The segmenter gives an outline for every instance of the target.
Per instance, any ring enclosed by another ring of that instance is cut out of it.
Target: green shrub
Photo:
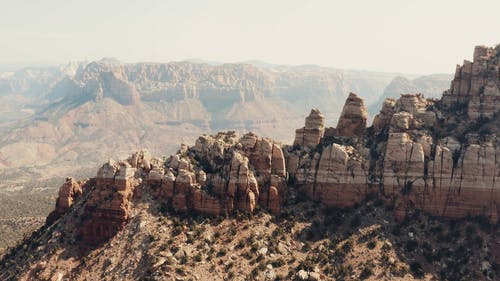
[[[416,261],[410,263],[410,269],[414,277],[420,278],[424,277],[424,272],[420,263]]]

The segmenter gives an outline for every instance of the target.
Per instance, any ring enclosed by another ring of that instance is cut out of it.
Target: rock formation
[[[178,152],[165,160],[154,158],[146,151],[135,153],[127,161],[106,163],[99,171],[93,186],[84,188],[82,197],[81,184],[69,178],[61,189],[51,223],[69,209],[76,198],[85,197],[82,230],[85,241],[101,241],[114,235],[129,220],[133,197],[148,192],[180,213],[190,211],[213,216],[239,211],[252,213],[258,205],[278,214],[287,197],[289,186],[296,188],[312,199],[331,206],[349,207],[361,202],[371,193],[376,194],[388,204],[393,204],[396,217],[402,220],[408,212],[419,209],[434,215],[458,219],[470,215],[483,215],[494,221],[498,221],[500,210],[500,151],[499,146],[500,76],[500,49],[477,47],[473,63],[465,62],[464,66],[459,67],[451,89],[444,94],[442,100],[427,100],[420,94],[404,94],[398,99],[387,99],[380,112],[374,119],[372,127],[366,128],[367,115],[363,100],[353,93],[349,95],[336,128],[324,128],[324,115],[317,109],[313,109],[305,120],[305,126],[296,130],[294,146],[284,146],[271,140],[249,133],[240,137],[233,131],[199,137],[193,147],[182,145]]]
[[[174,208],[180,211],[192,210],[209,215],[219,215],[223,212],[232,212],[236,210],[252,213],[257,204],[264,206],[275,212],[279,211],[279,207],[284,201],[287,192],[285,179],[286,171],[283,153],[280,145],[268,139],[262,139],[251,133],[247,134],[240,138],[233,131],[212,136],[204,135],[197,140],[195,146],[191,148],[184,147],[166,161],[164,167],[153,169],[148,176],[148,182],[161,190],[157,193],[163,198],[171,200]]]
[[[299,146],[309,148],[313,148],[317,146],[323,136],[324,132],[324,117],[322,113],[317,109],[312,109],[308,117],[306,117],[305,125],[303,128],[297,129],[295,137],[294,144]]]
[[[337,131],[338,135],[348,137],[353,137],[355,136],[360,137],[364,136],[366,130],[368,114],[365,107],[363,99],[353,93],[350,93],[346,101],[339,119],[337,126]]]
[[[83,210],[81,227],[80,232],[83,239],[87,244],[93,245],[113,236],[125,225],[130,215],[131,201],[135,189],[139,184],[141,180],[134,178],[136,170],[129,162],[124,161],[117,163],[111,160],[100,168],[90,187],[87,188],[86,200],[83,203]]]
[[[85,184],[85,181],[77,181],[70,177],[67,177],[65,183],[60,187],[56,204],[55,210],[49,214],[47,218],[47,222],[51,223],[57,219],[62,215],[67,212],[74,203],[76,201],[80,198],[83,192],[82,188]]]
[[[455,110],[461,107],[465,107],[467,112],[467,117],[471,120],[476,120],[481,117],[486,118],[490,118],[500,110],[500,86],[498,82],[500,78],[500,67],[499,46],[495,49],[483,46],[476,46],[474,51],[473,62],[465,60],[462,66],[457,65],[455,76],[451,84],[451,88],[443,94],[442,103],[449,109]]]
[[[341,117],[338,122],[340,127],[326,129],[325,136],[314,142],[309,142],[308,147],[313,149],[312,153],[305,154],[300,147],[291,151],[288,155],[288,161],[290,177],[294,178],[295,186],[305,192],[308,196],[325,204],[346,207],[360,201],[366,194],[368,186],[367,176],[369,166],[365,156],[366,150],[359,151],[351,145],[336,143],[339,138],[354,136],[363,136],[366,129],[366,111],[363,101],[356,95],[351,93],[344,106]],[[318,111],[312,111],[310,116],[306,120],[306,128],[311,116],[322,116]],[[317,131],[309,131],[313,133]]]
[[[133,198],[141,196],[146,189],[158,199],[163,201],[179,212],[193,211],[202,214],[216,216],[237,211],[252,213],[258,204],[274,213],[278,213],[286,198],[287,192],[285,158],[280,144],[268,139],[257,137],[254,133],[249,133],[239,138],[235,132],[224,132],[214,136],[202,135],[193,147],[182,146],[178,153],[169,157],[166,161],[153,157],[145,150],[132,154],[126,161],[116,162],[111,160],[100,168],[95,178],[87,183],[84,196],[82,220],[80,232],[84,241],[88,244],[93,245],[113,236],[125,225],[130,217]],[[69,178],[61,188],[57,202],[56,210],[49,216],[48,223],[52,223],[67,211],[74,200],[82,197],[81,184]]]
[[[427,100],[420,94],[404,94],[397,100],[387,99],[369,131],[371,135],[364,137],[363,112],[366,112],[358,98],[353,94],[347,99],[337,128],[327,128],[324,136],[313,149],[313,153],[304,154],[300,149],[293,149],[288,153],[287,162],[290,174],[296,185],[312,198],[329,205],[342,206],[351,206],[362,201],[367,193],[378,193],[389,202],[394,202],[397,217],[402,219],[407,212],[416,208],[439,216],[459,218],[469,215],[485,215],[493,221],[498,221],[500,188],[500,165],[497,135],[499,124],[498,119],[500,92],[499,64],[498,51],[490,48],[476,47],[473,63],[465,62],[464,66],[459,67],[451,89],[444,94],[442,100]],[[457,105],[466,109],[465,114],[456,109]],[[487,94],[482,90],[488,87]]]

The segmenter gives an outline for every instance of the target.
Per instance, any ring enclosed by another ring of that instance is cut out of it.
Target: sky
[[[472,59],[474,45],[494,46],[500,42],[500,0],[453,1],[440,0],[376,0],[325,1],[305,0],[253,0],[249,1],[231,0],[157,0],[43,0],[0,0],[0,64],[61,64],[70,61],[96,60],[106,57],[113,57],[125,62],[164,62],[197,59],[224,62],[237,62],[249,60],[259,60],[276,64],[314,64],[338,68],[422,74],[454,72],[455,65],[462,63],[463,59]]]

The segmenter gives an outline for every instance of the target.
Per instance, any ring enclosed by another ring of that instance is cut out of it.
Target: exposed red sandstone
[[[362,98],[353,93],[350,93],[346,101],[339,119],[337,126],[337,131],[338,135],[348,137],[353,137],[355,136],[360,137],[364,136],[366,129],[368,114]]]
[[[99,169],[95,182],[95,186],[90,192],[84,205],[83,222],[80,230],[83,240],[89,244],[95,244],[113,236],[125,225],[130,216],[131,201],[135,188],[139,185],[140,181],[134,177],[137,169],[133,168],[130,163],[125,161],[117,163],[111,160]]]
[[[317,146],[323,136],[324,132],[324,117],[322,113],[317,109],[312,109],[308,117],[306,117],[305,125],[303,128],[297,129],[295,137],[294,144],[303,147],[312,148]]]
[[[286,174],[284,155],[280,145],[268,139],[258,138],[255,134],[249,133],[240,138],[233,131],[212,136],[204,135],[197,140],[195,146],[189,148],[185,147],[167,160],[163,168],[153,168],[148,175],[148,184],[160,190],[155,193],[161,198],[172,201],[172,206],[179,211],[193,210],[200,213],[211,215],[219,215],[223,212],[244,211],[252,213],[258,203],[274,212],[278,211],[280,205],[284,202],[287,191],[285,178]]]
[[[74,203],[76,201],[80,198],[83,192],[83,187],[86,181],[77,181],[70,177],[68,177],[63,185],[60,187],[57,200],[56,201],[56,206],[54,211],[50,213],[47,219],[47,223],[51,223],[58,219],[62,215],[67,212]]]
[[[500,185],[500,155],[499,142],[495,134],[499,131],[498,115],[500,110],[500,85],[498,52],[480,47],[475,50],[474,63],[465,62],[458,70],[450,90],[445,93],[441,101],[427,100],[420,94],[405,94],[396,100],[387,98],[379,115],[375,116],[372,128],[366,128],[366,112],[363,101],[354,94],[349,95],[336,128],[324,128],[324,118],[319,110],[313,109],[305,121],[305,126],[297,130],[293,147],[282,148],[279,143],[249,133],[239,138],[235,132],[220,133],[214,136],[202,135],[193,147],[182,146],[178,153],[163,161],[152,157],[147,151],[136,152],[126,161],[118,162],[110,161],[99,169],[94,186],[83,190],[89,194],[84,204],[83,222],[81,231],[85,242],[101,241],[114,235],[129,219],[133,196],[143,189],[136,188],[143,182],[158,200],[163,200],[179,211],[192,211],[213,216],[236,211],[253,212],[258,204],[278,214],[288,192],[287,177],[293,180],[288,181],[312,199],[333,206],[348,207],[365,200],[367,193],[376,193],[395,205],[395,215],[402,220],[408,211],[419,209],[438,216],[460,218],[469,215],[485,215],[495,222],[499,219]],[[82,194],[81,183],[68,179],[61,189],[54,214],[48,221],[53,221],[65,213]],[[478,126],[489,126],[491,130],[483,133],[463,125],[483,120]],[[462,104],[467,110],[465,117],[455,110],[456,104]],[[452,120],[460,123],[452,130],[448,130]]]

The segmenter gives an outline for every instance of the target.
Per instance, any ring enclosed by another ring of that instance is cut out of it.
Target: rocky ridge
[[[422,93],[426,98],[439,99],[445,90],[449,89],[450,83],[454,76],[450,74],[432,74],[411,79],[401,76],[395,77],[385,88],[382,95],[378,97],[378,101],[376,102],[368,103],[368,112],[372,117],[378,113],[384,102],[387,98],[392,98],[397,99],[401,94],[410,93]]]
[[[492,133],[480,136],[470,132],[462,143],[456,135],[442,135],[440,128],[447,125],[450,105],[451,101],[467,103],[467,115],[472,121],[480,117],[486,123],[498,127],[495,117],[499,114],[497,106],[499,97],[498,55],[494,49],[477,46],[471,68],[476,62],[483,66],[482,70],[488,70],[480,81],[488,89],[485,93],[480,85],[466,92],[454,90],[457,84],[474,84],[478,76],[463,75],[460,67],[450,91],[445,93],[442,101],[426,100],[421,94],[404,94],[399,100],[388,99],[370,128],[366,128],[367,115],[363,100],[351,92],[346,102],[336,128],[324,128],[324,117],[319,110],[313,109],[305,121],[305,126],[297,130],[293,146],[283,146],[268,139],[262,139],[251,133],[239,137],[233,132],[220,133],[214,136],[203,135],[193,147],[182,146],[178,153],[165,160],[153,158],[147,151],[136,154],[124,162],[105,164],[98,173],[95,190],[90,195],[86,209],[98,211],[97,218],[105,217],[106,212],[119,214],[116,230],[127,220],[127,211],[131,194],[139,192],[137,186],[150,185],[157,197],[168,202],[178,211],[191,211],[214,216],[237,211],[252,213],[258,204],[277,214],[286,197],[288,186],[298,188],[310,197],[329,206],[350,207],[362,201],[369,194],[379,194],[387,203],[394,205],[395,216],[402,221],[409,212],[418,209],[441,217],[460,218],[472,215],[484,215],[494,222],[498,220],[500,157],[496,135]],[[73,202],[72,192],[65,191],[73,184],[66,183],[63,187],[58,202]],[[106,198],[103,209],[95,208],[102,198]],[[59,213],[63,213],[67,204],[58,204]],[[495,104],[487,106],[476,106],[477,101]],[[97,238],[110,236],[97,234]]]
[[[304,113],[312,107],[319,107],[327,122],[336,121],[349,90],[364,94],[365,98],[374,99],[396,74],[334,69],[316,66],[260,66],[253,64],[212,64],[181,62],[159,63],[125,63],[112,59],[103,59],[98,61],[72,63],[59,67],[26,68],[10,73],[0,73],[0,191],[5,193],[4,199],[10,202],[20,197],[20,206],[30,205],[29,201],[39,202],[38,197],[47,198],[40,208],[18,208],[19,213],[41,210],[35,213],[37,221],[43,221],[51,209],[51,202],[61,182],[69,175],[79,179],[94,176],[95,163],[101,163],[110,158],[124,158],[129,152],[147,148],[153,155],[168,155],[176,151],[179,143],[194,143],[198,136],[204,133],[212,134],[222,130],[234,130],[241,134],[251,131],[278,141],[287,143],[293,141],[292,131],[303,122]],[[12,230],[10,223],[3,223],[10,208],[3,203],[0,207],[0,236],[13,237],[0,241],[0,252],[24,235],[23,229],[11,235],[2,231],[5,227]]]
[[[245,213],[251,215],[262,207],[278,215],[292,193],[298,190],[311,199],[332,207],[353,207],[374,195],[392,210],[397,220],[404,221],[417,210],[436,216],[457,219],[472,216],[483,217],[494,223],[498,222],[500,195],[500,151],[497,137],[500,93],[500,48],[476,47],[473,61],[458,68],[450,90],[445,92],[441,100],[427,100],[420,94],[404,94],[398,100],[387,99],[370,127],[366,129],[367,115],[363,100],[352,92],[347,99],[336,127],[325,128],[324,115],[315,108],[305,120],[305,126],[296,130],[294,146],[287,146],[249,133],[240,137],[234,132],[224,132],[212,136],[202,135],[191,148],[183,144],[177,153],[167,158],[153,158],[148,151],[137,152],[126,160],[118,162],[110,161],[101,167],[95,178],[81,183],[68,179],[61,189],[55,210],[46,223],[49,227],[70,212],[72,205],[79,204],[81,223],[75,224],[85,246],[95,247],[113,237],[123,229],[134,215],[134,202],[142,198],[152,197],[177,213],[194,213],[212,216]],[[472,76],[468,69],[477,69]]]

